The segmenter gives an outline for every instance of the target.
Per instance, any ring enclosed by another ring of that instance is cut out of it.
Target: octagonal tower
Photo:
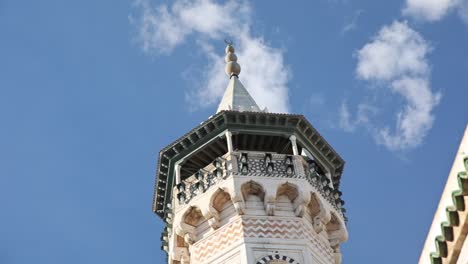
[[[347,240],[346,218],[339,188],[344,161],[309,122],[301,115],[263,112],[239,80],[240,69],[233,46],[226,46],[226,72],[230,79],[225,93],[216,114],[159,152],[153,207],[154,212],[165,221],[166,226],[162,236],[162,249],[168,253],[168,264],[206,264],[210,263],[249,264],[285,263],[318,264],[341,263],[340,244]]]

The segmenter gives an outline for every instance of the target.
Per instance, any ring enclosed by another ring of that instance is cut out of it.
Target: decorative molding
[[[241,174],[246,175],[277,177],[284,177],[295,178],[298,176],[295,172],[295,169],[293,163],[293,156],[289,155],[281,154],[273,154],[255,153],[251,152],[241,153],[237,152],[232,154],[237,158],[238,170]]]

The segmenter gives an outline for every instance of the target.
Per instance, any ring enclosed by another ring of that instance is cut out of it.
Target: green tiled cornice
[[[447,241],[454,241],[455,237],[453,228],[460,225],[459,212],[465,211],[466,206],[464,200],[464,196],[468,196],[468,156],[463,158],[463,163],[466,171],[459,172],[457,176],[458,188],[452,192],[453,205],[446,207],[447,221],[441,222],[441,235],[437,236],[435,240],[436,251],[431,253],[430,252],[431,264],[441,264],[444,262],[441,260],[449,255]]]

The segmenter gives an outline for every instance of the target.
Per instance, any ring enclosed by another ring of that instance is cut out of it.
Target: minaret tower
[[[168,253],[168,264],[267,264],[278,263],[322,264],[341,263],[340,244],[347,240],[346,216],[339,188],[344,161],[307,120],[303,115],[279,113],[270,113],[260,108],[239,80],[240,69],[233,45],[226,46],[226,72],[230,79],[217,113],[159,152],[153,208],[155,213],[165,221],[166,226],[162,236],[162,249]]]

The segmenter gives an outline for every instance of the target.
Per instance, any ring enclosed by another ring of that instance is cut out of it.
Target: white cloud
[[[351,132],[355,130],[357,125],[356,122],[351,120],[351,114],[346,103],[342,103],[339,116],[340,117],[339,124],[340,128],[348,132]]]
[[[141,17],[138,18],[138,24],[139,40],[146,52],[166,53],[171,51],[178,45],[185,41],[186,36],[197,33],[210,38],[222,38],[226,35],[245,30],[244,27],[248,24],[250,13],[250,9],[249,5],[244,5],[239,1],[228,1],[224,4],[218,4],[210,0],[182,0],[174,1],[172,5],[168,6],[164,4],[156,7],[152,6],[149,0],[137,0],[135,3],[142,11]]]
[[[404,77],[395,81],[391,84],[393,91],[398,93],[406,99],[407,105],[397,115],[397,122],[394,135],[391,133],[388,127],[382,128],[377,136],[377,141],[392,150],[399,150],[412,148],[420,145],[428,132],[431,128],[435,117],[431,112],[434,107],[439,103],[441,96],[439,93],[435,94],[432,93],[427,79],[411,78]]]
[[[358,10],[356,10],[350,20],[343,26],[342,30],[342,34],[344,34],[351,31],[356,30],[358,25],[358,20],[364,11],[360,9]]]
[[[403,11],[404,14],[418,19],[430,21],[435,21],[439,20],[447,14],[450,10],[452,8],[457,4],[457,0],[407,0],[406,5]]]
[[[171,6],[163,5],[154,7],[147,1],[141,0],[135,3],[142,10],[141,15],[135,22],[139,32],[138,39],[146,53],[170,53],[179,45],[185,42],[188,36],[193,36],[196,42],[208,59],[209,63],[206,67],[200,86],[187,92],[187,98],[191,98],[190,102],[197,102],[191,107],[200,107],[211,106],[219,101],[228,83],[228,79],[224,72],[224,54],[214,50],[209,41],[221,41],[226,37],[232,37],[235,41],[236,50],[242,70],[240,77],[243,83],[261,107],[265,107],[274,112],[288,112],[289,108],[287,84],[290,78],[290,71],[284,63],[282,50],[270,47],[261,37],[255,36],[250,32],[251,22],[251,9],[250,4],[242,0],[230,0],[220,3],[210,0],[176,0]]]
[[[375,127],[369,130],[374,134],[378,144],[382,144],[391,150],[407,150],[420,145],[431,128],[434,120],[433,109],[439,103],[441,95],[437,93],[433,93],[430,86],[430,69],[427,59],[427,55],[431,50],[428,44],[419,33],[410,28],[406,22],[395,22],[390,25],[383,27],[373,39],[357,52],[358,63],[356,71],[358,78],[377,83],[384,87],[388,87],[393,94],[399,95],[404,99],[405,103],[401,110],[396,115],[396,128],[392,131],[388,126],[381,128]],[[363,122],[358,119],[354,122],[343,122],[343,127],[346,131],[362,123],[369,123],[371,119],[367,119]],[[351,115],[342,109],[341,120]]]
[[[389,26],[384,26],[371,42],[367,44],[357,52],[358,60],[357,71],[358,77],[367,80],[391,80],[399,76],[406,75],[425,75],[428,71],[428,65],[425,56],[429,52],[429,48],[426,42],[417,32],[410,28],[406,23],[395,22]]]
[[[403,14],[410,17],[423,21],[428,21],[432,22],[441,20],[453,10],[457,10],[460,17],[468,26],[468,0],[406,0],[406,4],[403,10]]]
[[[371,118],[377,114],[377,108],[371,105],[366,103],[362,103],[358,104],[356,116],[353,118],[351,112],[350,114],[349,108],[346,102],[343,102],[340,109],[339,116],[339,127],[343,129],[344,131],[349,132],[354,132],[358,127],[363,126],[367,126],[369,123]]]

